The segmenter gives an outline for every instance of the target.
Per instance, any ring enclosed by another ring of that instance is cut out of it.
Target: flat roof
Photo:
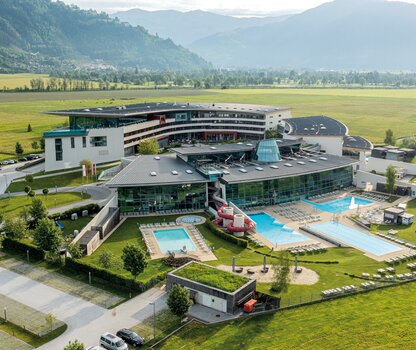
[[[387,208],[383,210],[386,212],[397,214],[401,214],[406,211],[404,210],[406,209],[394,207],[389,207],[391,208]]]
[[[205,144],[199,144],[191,146],[185,146],[174,148],[170,150],[178,154],[187,156],[194,155],[217,154],[224,153],[247,152],[252,151],[257,145],[259,141],[255,140],[256,141],[250,141],[228,144],[213,144],[209,145]],[[276,139],[277,145],[280,147],[291,146],[299,144],[303,141],[301,140]]]
[[[145,186],[151,186],[175,184],[186,183],[204,183],[209,181],[200,174],[191,166],[176,156],[176,154],[169,154],[167,155],[143,155],[138,157],[130,164],[122,170],[113,178],[107,182],[107,187],[122,187]]]
[[[319,136],[344,136],[348,134],[348,129],[345,124],[337,120],[327,116],[322,115],[320,116],[309,116],[286,119],[285,118],[285,122],[290,126],[289,134],[296,135],[301,135],[310,136],[314,135]]]
[[[358,161],[350,158],[337,156],[326,154],[320,154],[302,158],[296,158],[296,160],[283,160],[271,164],[245,165],[241,167],[235,165],[233,166],[229,166],[226,172],[221,179],[221,181],[229,184],[249,182],[268,180],[301,175],[320,172],[347,166],[357,163]]]
[[[290,110],[290,107],[283,107],[263,105],[245,104],[221,103],[214,102],[210,103],[172,102],[153,102],[149,103],[129,104],[128,105],[100,107],[90,107],[77,109],[59,110],[48,111],[46,114],[71,116],[112,117],[128,117],[144,115],[151,113],[157,113],[178,112],[198,110],[201,111],[247,112],[255,114],[262,114]]]
[[[372,150],[373,148],[373,144],[368,140],[360,136],[344,136],[343,145],[343,147],[355,149],[364,150]]]

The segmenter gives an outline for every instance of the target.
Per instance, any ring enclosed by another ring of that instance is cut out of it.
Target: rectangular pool
[[[310,238],[286,226],[275,218],[266,213],[262,212],[261,213],[251,214],[247,215],[256,223],[256,232],[262,236],[273,244],[286,244],[293,243],[302,242],[310,240]]]
[[[335,214],[338,214],[352,209],[356,209],[363,206],[369,205],[373,203],[372,201],[350,196],[344,198],[324,203],[314,203],[307,200],[303,201],[311,205],[315,208],[319,210]]]
[[[338,242],[351,247],[379,256],[399,251],[403,248],[383,240],[367,233],[361,232],[345,225],[333,221],[310,225],[310,227],[320,232]]]
[[[164,229],[152,231],[162,252],[167,253],[168,251],[179,252],[185,247],[187,251],[196,251],[196,248],[185,229],[181,228],[177,229]]]

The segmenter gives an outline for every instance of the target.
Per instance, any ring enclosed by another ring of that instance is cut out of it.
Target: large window
[[[82,137],[82,147],[85,148],[86,148],[87,144],[86,137]]]
[[[153,186],[118,188],[118,196],[120,212],[135,212],[148,213],[178,209],[191,209],[196,210],[205,208],[206,196],[206,183],[200,183],[198,184],[184,184],[160,186]]]
[[[96,137],[91,137],[90,140],[91,147],[103,147],[107,146],[107,136],[98,136]]]
[[[55,138],[55,149],[56,161],[62,161],[63,159],[63,155],[62,140],[61,138],[57,138],[56,140]]]
[[[258,182],[231,184],[226,185],[226,195],[227,201],[230,201],[241,207],[245,207],[265,205],[273,205],[282,202],[297,200],[311,196],[326,193],[343,188],[351,186],[353,178],[352,167],[348,167],[317,173],[292,177],[275,179]]]
[[[74,149],[75,147],[75,138],[73,137],[71,137],[71,148]]]

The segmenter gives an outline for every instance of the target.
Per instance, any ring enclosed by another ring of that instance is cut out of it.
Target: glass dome
[[[263,140],[258,143],[256,150],[256,160],[260,162],[269,163],[278,162],[281,158],[279,148],[275,139],[269,139],[267,140]]]

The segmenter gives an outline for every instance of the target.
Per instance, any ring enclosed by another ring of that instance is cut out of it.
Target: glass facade
[[[127,187],[118,188],[118,197],[120,212],[125,213],[131,212],[150,213],[178,209],[191,209],[196,210],[205,208],[206,196],[206,183],[199,183],[195,184],[184,184],[157,186]]]
[[[353,171],[351,166],[347,167],[316,173],[285,178],[281,178],[256,182],[233,184],[226,184],[226,199],[241,207],[240,208],[264,205],[273,205],[278,203],[302,199],[311,196],[326,193],[348,187],[352,185],[353,177]]]

